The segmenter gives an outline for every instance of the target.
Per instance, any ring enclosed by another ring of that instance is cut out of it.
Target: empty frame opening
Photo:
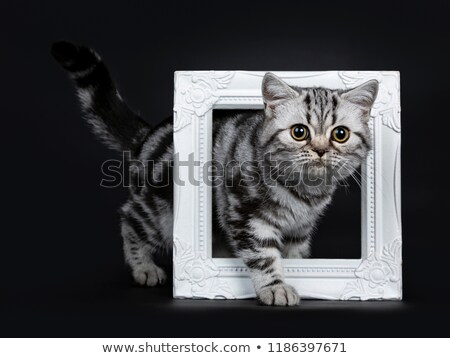
[[[359,185],[354,179],[350,178],[345,185],[339,186],[334,195],[331,203],[318,223],[312,237],[312,243],[311,258],[338,259],[361,259],[361,190]],[[227,241],[226,235],[223,231],[218,222],[216,214],[215,190],[214,186],[212,189],[212,207],[214,212],[212,214],[212,258],[229,258],[234,256]],[[243,112],[243,110],[221,110],[213,110],[213,127],[217,127],[216,125],[221,121],[226,121],[236,114]],[[356,178],[360,183],[364,183],[357,173]],[[244,110],[247,112],[257,112],[257,110]],[[216,132],[213,129],[213,146],[215,140],[214,133]]]

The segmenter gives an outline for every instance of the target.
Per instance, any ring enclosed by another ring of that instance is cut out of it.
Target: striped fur
[[[285,281],[281,257],[300,258],[309,256],[311,237],[317,222],[330,202],[338,181],[352,176],[370,149],[370,136],[367,124],[371,107],[377,95],[377,81],[370,81],[355,89],[346,91],[317,88],[303,88],[291,87],[269,72],[264,78],[262,90],[266,110],[257,112],[245,112],[224,120],[214,122],[214,140],[213,157],[217,167],[223,168],[224,179],[213,190],[215,215],[237,257],[241,257],[249,269],[259,301],[267,305],[298,305],[300,295]],[[66,43],[56,43],[53,48],[53,54],[74,79],[84,114],[98,136],[112,148],[132,153],[129,164],[132,174],[129,199],[120,211],[125,258],[131,269],[136,283],[152,286],[166,281],[166,274],[153,261],[153,253],[170,249],[172,245],[173,206],[172,186],[159,187],[140,180],[147,173],[151,184],[156,184],[159,177],[165,177],[172,183],[172,166],[167,164],[173,159],[172,120],[168,119],[155,128],[150,127],[127,107],[118,93],[101,59],[93,50]],[[331,131],[338,126],[346,126],[350,131],[349,141],[341,144],[331,140]],[[311,134],[307,141],[295,141],[291,135],[291,127],[300,124],[307,126]],[[135,159],[144,162],[151,160],[158,164],[149,169],[134,164]],[[238,163],[237,169],[229,163]]]

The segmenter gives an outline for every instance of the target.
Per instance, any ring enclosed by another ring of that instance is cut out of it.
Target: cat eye
[[[298,125],[294,125],[291,129],[291,137],[297,141],[301,141],[306,140],[309,136],[309,131],[307,126],[299,124]]]
[[[334,128],[332,132],[332,140],[333,140],[339,143],[343,143],[347,141],[349,139],[350,133],[349,129],[345,127],[341,126]]]

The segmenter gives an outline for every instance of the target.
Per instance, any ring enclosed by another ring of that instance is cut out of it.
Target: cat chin
[[[307,169],[308,176],[310,179],[317,178],[315,179],[325,178],[325,177],[333,172],[333,168],[330,166],[320,161],[313,161],[309,163],[308,162]]]
[[[338,175],[335,168],[330,165],[325,164],[320,162],[314,162],[309,165],[306,172],[307,174],[303,176],[302,181],[304,187],[308,187],[313,190],[316,189],[322,191],[328,186],[330,187],[334,187],[338,180],[337,179]]]

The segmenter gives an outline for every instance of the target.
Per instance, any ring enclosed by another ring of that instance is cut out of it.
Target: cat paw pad
[[[258,298],[261,303],[265,305],[282,306],[294,306],[300,304],[300,297],[296,290],[292,286],[285,284],[280,284],[268,287],[261,290],[258,294]]]
[[[134,270],[133,271],[133,277],[137,284],[144,286],[148,286],[152,287],[160,284],[164,284],[167,278],[166,274],[163,269],[154,264],[152,264],[145,267],[140,267]]]

